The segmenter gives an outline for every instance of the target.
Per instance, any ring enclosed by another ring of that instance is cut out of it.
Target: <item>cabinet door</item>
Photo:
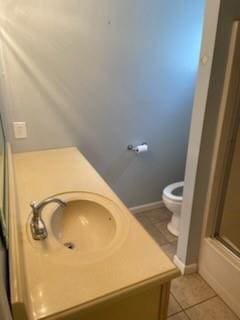
[[[108,300],[80,311],[72,312],[72,314],[69,313],[63,316],[59,315],[56,319],[61,320],[127,320],[165,320],[167,315],[168,302],[169,294],[169,284],[165,284],[161,286],[159,285],[154,287],[147,290],[139,290],[134,293],[128,293],[123,295],[123,296]]]

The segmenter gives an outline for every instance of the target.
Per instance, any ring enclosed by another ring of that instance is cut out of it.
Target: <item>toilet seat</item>
[[[174,183],[166,187],[163,191],[163,195],[170,200],[176,201],[177,202],[181,202],[183,200],[183,196],[178,196],[173,194],[173,191],[178,188],[183,187],[184,187],[184,182],[176,182],[178,183]]]

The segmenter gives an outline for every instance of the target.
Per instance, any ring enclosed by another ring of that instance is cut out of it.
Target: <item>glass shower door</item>
[[[231,145],[226,173],[223,187],[222,202],[220,209],[215,236],[230,249],[236,254],[240,256],[240,127],[239,124],[234,137],[231,141]]]

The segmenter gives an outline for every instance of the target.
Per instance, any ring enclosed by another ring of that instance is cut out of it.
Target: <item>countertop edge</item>
[[[23,254],[21,254],[21,245],[20,231],[18,227],[17,202],[17,197],[16,190],[14,169],[12,152],[10,143],[7,143],[8,174],[8,181],[9,189],[8,193],[9,201],[9,212],[12,212],[9,215],[9,248],[8,252],[9,264],[10,291],[10,297],[12,305],[12,311],[13,315],[19,313],[22,315],[22,320],[27,319],[27,312],[25,308],[26,304],[24,302],[26,301],[26,297],[24,293],[25,281],[23,261]],[[10,232],[11,229],[15,232]]]

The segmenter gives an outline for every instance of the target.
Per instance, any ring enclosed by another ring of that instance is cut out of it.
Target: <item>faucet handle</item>
[[[33,213],[36,213],[38,209],[38,204],[40,204],[36,201],[32,201],[30,204],[30,206],[32,209]]]
[[[38,202],[37,201],[34,201],[30,202],[30,205],[32,209],[35,209],[37,206]]]

